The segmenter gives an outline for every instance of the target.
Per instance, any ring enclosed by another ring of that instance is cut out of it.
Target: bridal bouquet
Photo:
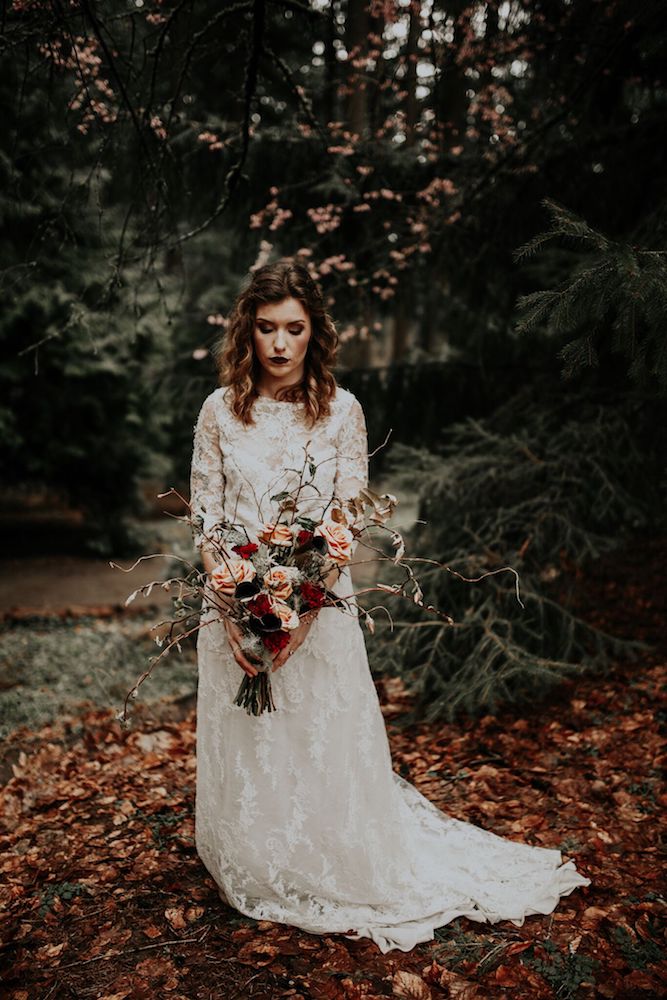
[[[324,584],[325,573],[350,562],[352,549],[358,529],[351,525],[343,509],[335,505],[324,519],[317,521],[303,515],[284,521],[265,523],[255,540],[248,540],[235,528],[222,526],[214,547],[221,562],[210,572],[208,585],[213,595],[213,601],[244,633],[243,651],[256,660],[259,672],[256,676],[244,675],[234,702],[254,716],[274,709],[270,680],[273,656],[288,644],[291,633],[310,612],[336,605],[340,599]],[[281,494],[282,501],[290,498]]]
[[[167,635],[155,640],[158,646],[166,645],[129,692],[118,721],[127,725],[127,699],[137,696],[139,686],[149,676],[156,662],[200,629],[229,618],[243,634],[241,649],[257,662],[258,675],[244,675],[234,702],[254,716],[274,709],[270,678],[274,655],[289,642],[291,632],[305,618],[329,605],[346,609],[350,597],[339,597],[325,583],[333,569],[349,565],[356,543],[371,524],[382,526],[391,516],[397,501],[392,494],[379,495],[367,488],[341,504],[333,498],[317,519],[303,511],[298,487],[294,492],[284,491],[271,497],[278,507],[274,522],[265,523],[253,539],[244,528],[229,521],[220,522],[210,534],[204,533],[201,515],[181,517],[202,537],[216,564],[210,573],[204,573],[189,563],[187,575],[148,583],[131,593],[125,602],[126,606],[140,593],[147,597],[156,585],[168,590],[178,587],[178,594],[174,597],[175,617],[168,622],[160,622],[155,628],[168,625]],[[403,548],[401,534],[388,528],[398,553],[392,561],[399,563]],[[111,567],[130,572],[143,560],[165,556],[161,554],[140,557],[128,570],[112,562]],[[372,617],[357,605],[352,613],[364,615],[369,631],[375,629]],[[368,589],[404,593],[405,584],[394,587],[379,585]],[[421,604],[421,591],[410,569],[405,567],[416,588],[413,600]],[[190,505],[174,488],[158,496],[176,496],[188,509]],[[199,606],[189,603],[193,597]]]

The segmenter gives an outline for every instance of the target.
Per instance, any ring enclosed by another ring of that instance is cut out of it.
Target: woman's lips
[[[288,362],[288,359],[280,357],[273,357],[269,359],[272,363],[277,364],[284,364]]]

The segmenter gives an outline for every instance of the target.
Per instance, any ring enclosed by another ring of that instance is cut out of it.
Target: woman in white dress
[[[326,607],[291,633],[290,644],[274,656],[271,678],[275,710],[254,717],[233,703],[243,672],[254,674],[257,668],[239,646],[240,635],[230,621],[205,624],[198,634],[196,848],[225,902],[250,917],[287,923],[312,933],[342,933],[352,938],[371,937],[383,952],[396,948],[406,951],[433,938],[434,929],[462,915],[481,922],[511,921],[520,927],[527,915],[551,913],[562,895],[591,882],[556,850],[516,842],[446,815],[393,770],[385,724],[369,668],[364,636],[353,599],[347,609]],[[195,538],[207,574],[217,563],[207,544],[223,518],[244,526],[251,538],[278,513],[271,495],[296,486],[306,444],[317,465],[310,510],[323,509],[333,496],[344,502],[369,483],[365,415],[355,395],[337,385],[331,372],[338,338],[319,289],[304,265],[285,259],[258,269],[234,304],[219,359],[221,385],[204,400],[195,427],[191,477],[191,509],[202,519]],[[326,579],[330,589],[340,596],[354,593],[348,567]],[[210,622],[218,613],[207,608],[201,621]]]

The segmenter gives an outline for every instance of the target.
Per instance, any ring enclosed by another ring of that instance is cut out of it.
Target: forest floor
[[[38,713],[8,730],[0,744],[4,788],[0,788],[2,901],[2,995],[15,1000],[38,998],[175,998],[371,1000],[375,997],[433,998],[649,998],[661,996],[667,968],[664,956],[664,900],[660,832],[666,798],[659,777],[666,753],[660,729],[665,717],[667,540],[641,539],[598,561],[577,582],[579,613],[609,631],[655,644],[641,659],[568,682],[528,714],[508,707],[499,714],[445,724],[400,725],[410,699],[399,679],[376,679],[396,768],[446,813],[518,841],[561,850],[593,883],[562,898],[553,914],[528,916],[522,928],[506,922],[486,926],[461,917],[436,930],[435,939],[408,952],[381,953],[371,940],[352,941],[337,934],[317,936],[271,921],[257,922],[222,904],[194,846],[195,708],[192,690],[193,650],[184,650],[181,679],[157,700],[132,703],[133,725],[123,730],[116,718],[118,696],[131,686],[110,669],[105,681],[80,679],[77,695],[51,700],[58,713],[46,722]],[[47,689],[58,671],[57,652],[81,640],[85,659],[92,649],[123,662],[128,643],[149,642],[147,622],[126,613],[96,618],[89,614],[49,620],[18,615],[0,645],[3,663],[41,661]],[[127,676],[137,677],[141,657],[136,653]]]

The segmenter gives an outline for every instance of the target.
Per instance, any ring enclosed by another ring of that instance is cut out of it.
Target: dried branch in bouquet
[[[650,428],[636,403],[600,400],[561,390],[551,400],[530,388],[482,422],[470,419],[449,428],[438,455],[396,444],[390,457],[390,469],[398,482],[409,472],[420,484],[419,523],[409,536],[414,549],[424,554],[419,580],[430,600],[449,609],[457,623],[446,631],[439,622],[424,622],[419,611],[408,608],[390,630],[383,622],[378,629],[379,641],[368,650],[373,670],[400,674],[419,698],[407,723],[417,717],[453,719],[458,712],[482,713],[507,702],[530,703],[552,690],[567,677],[607,666],[615,656],[636,656],[646,645],[610,634],[577,617],[569,607],[567,593],[557,593],[567,571],[582,566],[586,560],[615,547],[622,532],[655,523],[660,504],[658,480],[650,472],[651,458],[638,442],[650,439]],[[463,588],[428,557],[446,552],[448,565],[460,567],[470,580],[478,570],[495,569],[503,559],[512,563],[521,574],[525,608],[519,615],[514,597],[502,576],[491,576],[481,588]]]
[[[177,495],[190,511],[177,519],[188,522],[202,550],[205,546],[216,564],[210,572],[201,572],[185,559],[189,574],[160,582],[161,587],[178,586],[175,617],[154,627],[167,627],[166,646],[128,693],[120,719],[126,722],[128,698],[134,697],[157,663],[180,641],[224,616],[232,620],[243,634],[243,650],[254,657],[259,673],[242,677],[235,703],[254,716],[275,709],[269,676],[275,654],[289,642],[291,630],[299,626],[302,620],[326,605],[363,618],[370,632],[376,628],[372,614],[357,603],[357,597],[376,591],[403,597],[448,625],[455,623],[449,614],[424,601],[424,592],[406,555],[402,534],[387,525],[397,503],[395,496],[363,488],[356,496],[345,498],[315,496],[301,497],[306,486],[313,486],[318,466],[305,445],[303,468],[295,470],[297,486],[270,496],[274,520],[263,525],[252,539],[244,527],[223,519],[206,531],[201,513],[194,514],[188,502],[174,489],[163,495]],[[381,582],[360,591],[339,595],[327,583],[334,571],[353,565],[352,554],[358,543],[377,554],[373,561],[388,562],[403,575],[402,581],[390,585]],[[389,533],[395,554],[391,557],[369,541],[372,529]],[[129,595],[127,604],[140,592],[149,594],[155,580]],[[503,567],[480,575],[477,579],[512,568]],[[186,600],[200,597],[200,608],[188,604]],[[168,554],[162,557],[181,559]]]
[[[172,553],[155,553],[139,557],[128,569],[110,561],[109,565],[126,573],[132,572],[141,562],[157,558],[181,561],[188,570],[187,577],[173,577],[158,581],[154,580],[134,590],[124,601],[126,607],[140,594],[148,597],[155,585],[169,591],[173,585],[178,587],[178,595],[173,598],[175,609],[175,616],[156,623],[151,630],[156,632],[166,626],[166,633],[155,637],[156,645],[165,647],[158,656],[150,658],[150,666],[140,676],[125,697],[122,710],[117,717],[121,724],[127,724],[128,699],[137,697],[139,688],[150,676],[157,663],[175,647],[181,652],[181,643],[207,624],[200,621],[200,609],[186,605],[186,600],[191,597],[197,597],[200,593],[200,589],[195,582],[201,575],[195,566],[186,559]],[[214,595],[210,600],[221,613],[232,608],[233,602]],[[191,628],[188,623],[193,619],[197,622]]]
[[[431,611],[450,625],[455,625],[454,619],[447,613],[423,601],[423,590],[409,563],[418,563],[430,565],[447,572],[466,583],[477,583],[487,577],[504,572],[513,573],[515,578],[515,591],[517,602],[524,607],[519,591],[519,575],[512,566],[504,566],[493,570],[489,570],[475,577],[467,577],[441,561],[419,557],[404,557],[405,545],[402,535],[394,529],[389,529],[383,524],[378,523],[378,527],[384,528],[390,532],[392,545],[397,548],[397,554],[392,557],[385,554],[382,549],[362,541],[365,547],[378,553],[378,558],[364,562],[391,562],[392,565],[405,571],[405,582],[391,585],[379,583],[338,599],[342,601],[352,597],[357,598],[371,592],[378,591],[404,597],[411,597],[412,602],[426,611]],[[369,609],[364,609],[364,615],[369,631],[374,632],[374,624]],[[412,586],[412,595],[407,593],[408,586]],[[396,500],[392,497],[395,505]]]

